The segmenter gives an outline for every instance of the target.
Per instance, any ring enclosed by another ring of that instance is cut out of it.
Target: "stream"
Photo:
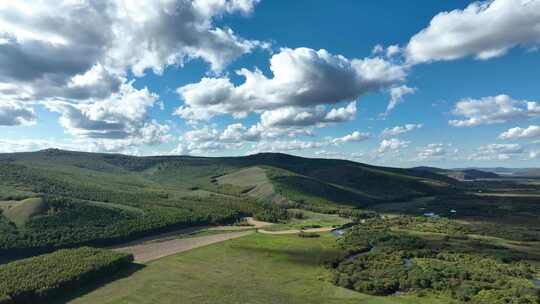
[[[371,247],[369,251],[362,252],[358,253],[352,255],[347,258],[347,261],[351,261],[355,259],[360,256],[368,254],[374,251],[377,248],[374,246],[372,247]]]
[[[337,237],[339,237],[343,236],[343,234],[347,231],[344,229],[335,229],[331,231],[331,235],[332,234]]]

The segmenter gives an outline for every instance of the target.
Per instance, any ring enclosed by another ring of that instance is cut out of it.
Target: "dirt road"
[[[204,246],[248,235],[254,232],[252,231],[244,231],[240,232],[233,232],[214,235],[177,239],[171,239],[163,241],[155,241],[147,243],[142,243],[134,244],[123,247],[114,248],[113,250],[123,252],[130,253],[134,255],[135,262],[143,263],[158,259],[167,256]]]
[[[246,219],[248,223],[254,227],[255,228],[260,228],[270,226],[275,224],[272,223],[266,222],[255,220],[255,219],[251,217],[247,217]]]
[[[320,228],[315,228],[299,230],[297,229],[286,230],[274,231],[270,231],[262,229],[259,229],[258,232],[265,234],[274,234],[278,235],[285,234],[294,234],[299,233],[302,231],[306,233],[307,233],[328,232],[333,230],[335,228],[329,227],[324,227]]]

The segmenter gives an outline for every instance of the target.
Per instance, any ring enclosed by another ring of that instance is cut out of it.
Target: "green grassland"
[[[30,198],[9,204],[4,204],[7,206],[3,208],[3,215],[9,220],[14,223],[19,227],[24,226],[32,217],[43,213],[47,211],[48,209],[47,203],[41,198]]]
[[[254,198],[258,200],[280,204],[287,201],[287,198],[280,195],[275,191],[275,188],[272,182],[269,178],[265,168],[255,166],[239,170],[219,177],[215,179],[216,183],[221,187],[229,185],[239,188],[239,194],[243,194]]]
[[[265,228],[265,230],[274,231],[293,229],[311,228],[330,227],[340,226],[351,222],[351,220],[346,218],[341,217],[335,214],[325,214],[303,210],[297,209],[289,209],[289,212],[294,213],[300,213],[304,216],[300,219],[292,217],[287,220],[286,223],[281,223],[270,226]]]
[[[453,303],[447,300],[430,296],[422,298],[411,296],[381,297],[368,296],[335,286],[330,282],[331,272],[323,266],[323,262],[341,253],[335,245],[335,238],[327,234],[315,239],[302,239],[294,235],[282,236],[253,234],[242,238],[228,241],[168,257],[146,264],[144,268],[127,277],[121,278],[71,301],[68,303],[176,303],[180,302],[185,303],[297,303],[416,303]],[[64,299],[58,303],[65,303]]]

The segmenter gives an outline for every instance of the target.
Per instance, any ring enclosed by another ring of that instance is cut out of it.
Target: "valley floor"
[[[329,234],[324,234],[319,238],[300,238],[296,235],[269,235],[258,233],[253,233],[246,236],[194,249],[147,263],[122,275],[118,279],[76,298],[62,300],[56,303],[214,303],[338,303],[421,303],[453,303],[443,299],[428,297],[419,298],[405,295],[386,297],[373,297],[335,286],[329,282],[330,272],[323,266],[323,262],[336,255],[338,251],[335,246],[335,237]]]

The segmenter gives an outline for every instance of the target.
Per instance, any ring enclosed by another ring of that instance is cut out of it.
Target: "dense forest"
[[[111,276],[120,270],[130,266],[133,259],[131,255],[106,250],[87,247],[82,247],[77,249],[66,249],[57,251],[53,253],[29,258],[6,264],[0,266],[0,278],[10,278],[0,280],[0,303],[4,304],[27,303],[43,303],[47,299],[64,293],[94,281],[100,281]]]
[[[172,202],[150,208],[142,208],[139,212],[119,207],[110,207],[70,198],[46,196],[42,199],[48,206],[47,214],[33,217],[22,227],[18,228],[4,217],[0,217],[0,253],[5,254],[30,253],[37,253],[63,247],[69,247],[81,245],[107,245],[154,233],[197,225],[209,225],[233,222],[260,209],[259,204],[254,202],[230,199],[208,197],[203,200],[195,197],[185,201]]]

